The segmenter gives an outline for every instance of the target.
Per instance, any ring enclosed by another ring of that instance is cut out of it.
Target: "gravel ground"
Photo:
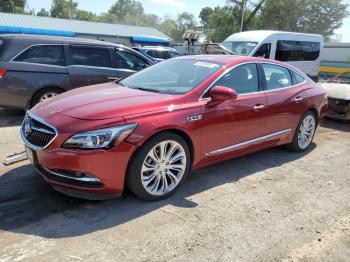
[[[182,188],[172,198],[153,203],[142,202],[133,195],[120,199],[95,202],[70,198],[55,192],[33,173],[28,161],[5,167],[0,164],[0,261],[188,261],[350,261],[350,124],[326,120],[318,130],[314,143],[308,152],[299,154],[276,148],[221,163],[199,171],[193,172]],[[9,153],[20,152],[23,148],[18,132],[22,115],[17,113],[9,115],[0,111],[0,157],[1,161]]]

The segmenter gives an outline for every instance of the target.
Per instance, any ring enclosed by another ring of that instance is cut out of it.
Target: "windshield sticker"
[[[205,62],[197,62],[193,65],[204,67],[211,68],[218,67],[218,65],[216,64]]]

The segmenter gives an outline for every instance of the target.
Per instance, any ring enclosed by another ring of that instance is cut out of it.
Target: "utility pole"
[[[241,19],[240,32],[244,31],[243,30],[244,22],[244,17],[246,2],[246,0],[243,0],[242,9]]]

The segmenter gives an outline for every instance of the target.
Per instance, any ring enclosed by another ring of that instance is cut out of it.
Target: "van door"
[[[89,46],[81,45],[70,45],[68,52],[68,61],[67,70],[71,78],[73,88],[97,84],[112,81],[110,78],[115,76],[115,71],[112,67],[111,55],[110,48],[106,47]]]

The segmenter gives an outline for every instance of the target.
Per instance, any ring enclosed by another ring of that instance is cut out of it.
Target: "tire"
[[[157,201],[168,197],[176,191],[182,184],[189,173],[191,165],[191,156],[188,144],[186,142],[181,136],[171,132],[165,132],[157,135],[149,140],[136,152],[129,165],[126,180],[127,187],[141,199],[149,201]],[[163,148],[164,153],[162,158],[161,148]],[[171,163],[172,159],[174,161],[172,166]]]
[[[43,101],[46,96],[46,99],[53,97],[64,92],[63,90],[55,87],[47,87],[49,88],[45,88],[36,93],[32,98],[30,104],[30,108],[31,108],[38,104],[38,103]]]
[[[289,150],[297,152],[302,152],[308,149],[310,146],[313,140],[316,131],[317,125],[317,119],[315,114],[311,111],[307,111],[302,117],[299,122],[294,135],[292,142],[286,146]],[[305,134],[308,133],[308,135]]]

